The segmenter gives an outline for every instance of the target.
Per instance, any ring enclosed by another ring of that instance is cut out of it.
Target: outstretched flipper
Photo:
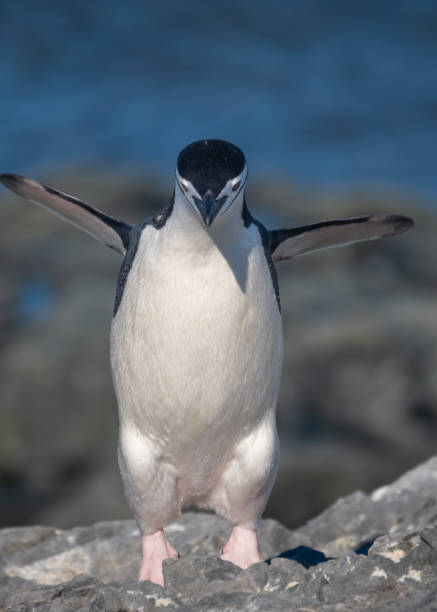
[[[1,174],[0,179],[7,188],[24,198],[47,209],[83,230],[107,246],[115,250],[124,256],[129,243],[130,226],[105,214],[88,204],[83,202],[72,196],[28,178],[13,174]]]
[[[329,248],[343,246],[356,242],[373,240],[398,234],[406,231],[414,226],[413,220],[409,217],[398,215],[388,215],[384,216],[370,216],[356,217],[327,221],[305,226],[288,229],[273,230],[269,232],[272,258],[274,262],[280,261],[316,251]]]

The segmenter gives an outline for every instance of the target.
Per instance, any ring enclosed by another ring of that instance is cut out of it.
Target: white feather
[[[178,191],[174,209],[165,227],[159,230],[150,225],[143,231],[111,333],[111,361],[120,414],[120,465],[128,497],[143,533],[151,532],[177,516],[181,506],[192,503],[213,508],[235,522],[254,526],[263,510],[272,486],[278,458],[275,412],[282,360],[282,324],[258,230],[254,225],[246,229],[241,220],[242,197],[223,218],[217,218],[209,232]]]

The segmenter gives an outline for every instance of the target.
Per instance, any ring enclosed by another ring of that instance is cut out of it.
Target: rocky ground
[[[230,528],[214,515],[187,513],[167,529],[169,540],[180,550],[180,558],[165,561],[165,589],[148,582],[139,583],[134,580],[139,562],[139,536],[133,521],[102,522],[88,527],[78,527],[67,531],[46,527],[11,528],[0,530],[0,609],[9,612],[59,612],[74,610],[87,611],[128,612],[152,610],[158,608],[192,611],[287,610],[306,612],[324,611],[353,612],[364,610],[403,612],[437,610],[437,456],[390,484],[376,490],[370,495],[358,492],[339,500],[327,510],[301,528],[291,531],[274,520],[263,520],[259,530],[261,555],[267,560],[244,571],[217,557]]]
[[[312,194],[273,182],[258,185],[251,179],[248,202],[270,227],[304,224],[330,218],[374,212],[397,212],[415,217],[416,229],[396,238],[315,254],[278,265],[285,336],[285,358],[278,415],[281,444],[281,467],[266,514],[291,527],[298,526],[340,497],[358,488],[368,491],[391,480],[434,453],[437,430],[437,267],[435,263],[436,215],[412,199],[387,193]],[[123,498],[116,462],[117,416],[109,369],[108,340],[116,280],[121,260],[117,255],[77,229],[2,189],[0,195],[0,257],[2,277],[0,288],[0,526],[42,523],[64,528],[130,516]],[[172,190],[157,191],[155,179],[94,172],[76,172],[38,178],[77,196],[130,223],[138,222],[159,208]]]

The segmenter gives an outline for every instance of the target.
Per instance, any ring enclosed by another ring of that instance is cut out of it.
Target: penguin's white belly
[[[134,434],[144,436],[153,444],[157,454],[182,474],[188,488],[201,494],[204,481],[212,481],[231,456],[236,444],[253,430],[266,418],[273,422],[282,362],[282,331],[281,320],[263,250],[255,227],[248,233],[252,244],[245,245],[241,257],[233,255],[227,259],[215,245],[201,253],[176,250],[166,243],[164,231],[150,227],[143,231],[118,312],[113,322],[111,337],[111,360],[120,414],[121,438]]]

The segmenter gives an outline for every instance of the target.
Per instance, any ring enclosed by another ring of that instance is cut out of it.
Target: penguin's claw
[[[223,550],[221,557],[223,560],[231,562],[240,567],[246,569],[252,565],[261,561],[262,560],[259,554],[258,549],[256,530],[248,529],[244,527],[236,525],[233,529],[230,537]]]
[[[168,558],[175,558],[179,556],[178,552],[174,548],[168,541],[165,536],[164,531],[161,529],[151,534],[142,537],[142,561],[138,579],[140,581],[148,580],[164,587],[164,580],[162,566],[163,561]]]

